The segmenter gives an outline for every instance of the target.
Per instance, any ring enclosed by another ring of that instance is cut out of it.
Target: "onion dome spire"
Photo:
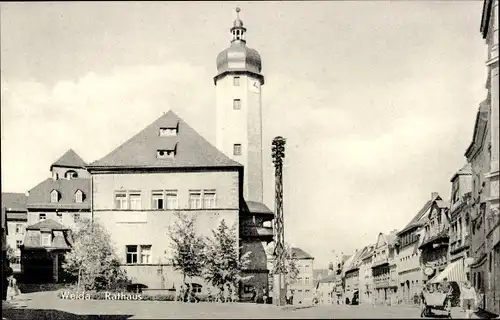
[[[236,12],[236,16],[237,16],[233,23],[233,27],[230,30],[230,31],[232,35],[232,42],[236,41],[240,41],[245,42],[244,35],[247,30],[246,29],[243,25],[243,21],[240,19],[239,14],[241,10],[238,6],[235,10]]]

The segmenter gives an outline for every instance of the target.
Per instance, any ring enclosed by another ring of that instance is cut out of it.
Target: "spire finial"
[[[235,12],[236,10],[237,18],[238,20],[239,18],[239,12],[242,10],[238,7],[236,7]]]

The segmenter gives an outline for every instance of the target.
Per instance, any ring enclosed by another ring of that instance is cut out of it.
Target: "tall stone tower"
[[[230,31],[232,39],[229,47],[218,54],[217,59],[217,74],[214,78],[216,89],[216,147],[229,157],[244,166],[244,198],[248,201],[263,202],[262,138],[262,120],[261,87],[264,83],[264,77],[261,73],[262,67],[261,57],[256,50],[247,47],[245,37],[246,30],[239,16],[240,9],[236,8],[236,18]]]

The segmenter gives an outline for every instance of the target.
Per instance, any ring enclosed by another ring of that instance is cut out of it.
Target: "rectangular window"
[[[44,213],[40,213],[39,216],[39,220],[41,221],[46,219],[46,214]]]
[[[203,196],[204,204],[204,208],[208,208],[206,209],[212,208],[216,208],[216,194],[215,190],[204,190]]]
[[[74,223],[78,223],[80,220],[80,214],[78,213],[74,213],[74,216],[73,217]]]
[[[239,99],[234,99],[233,102],[233,109],[236,110],[240,110],[241,108],[241,100]]]
[[[241,155],[242,153],[242,145],[240,144],[234,144],[233,147],[233,155]]]
[[[126,263],[129,264],[136,264],[138,260],[138,246],[136,245],[130,245],[126,246]]]
[[[140,246],[140,255],[141,259],[140,263],[143,264],[150,264],[152,263],[151,258],[151,245],[144,245]]]
[[[164,196],[162,192],[156,192],[152,194],[153,208],[159,210],[164,209]]]
[[[115,194],[115,209],[120,209],[122,210],[127,209],[127,195],[124,193],[117,193],[119,194]]]
[[[16,224],[15,234],[16,232],[16,234],[20,234],[20,235],[24,234],[24,229],[22,224]]]
[[[129,208],[132,210],[140,210],[141,208],[141,194],[135,193],[129,195]]]
[[[22,245],[22,240],[16,240],[16,248],[18,248],[19,249]]]
[[[240,78],[239,76],[235,76],[234,78],[233,76],[233,85],[236,86],[240,86]]]
[[[170,210],[174,209],[178,209],[178,199],[177,190],[167,190],[166,193],[166,208]]]
[[[43,232],[45,233],[42,233],[41,239],[42,243],[41,242],[42,246],[50,246],[51,244],[51,234],[49,233]]]
[[[189,198],[189,208],[192,209],[200,209],[202,208],[201,195],[201,191],[190,191]]]

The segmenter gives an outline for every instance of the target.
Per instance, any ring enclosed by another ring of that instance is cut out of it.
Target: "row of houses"
[[[486,63],[488,74],[486,82],[487,97],[479,106],[474,127],[472,141],[465,152],[466,164],[451,177],[451,194],[442,197],[435,191],[408,224],[401,229],[379,234],[376,242],[358,250],[350,256],[343,256],[335,266],[335,273],[319,281],[317,291],[320,301],[350,303],[354,300],[360,303],[375,304],[418,303],[418,295],[424,284],[431,283],[438,283],[444,280],[460,283],[469,280],[480,294],[480,308],[494,314],[500,314],[500,225],[499,202],[499,107],[498,92],[499,88],[498,75],[498,0],[484,0],[480,31],[488,46],[488,55]]]

